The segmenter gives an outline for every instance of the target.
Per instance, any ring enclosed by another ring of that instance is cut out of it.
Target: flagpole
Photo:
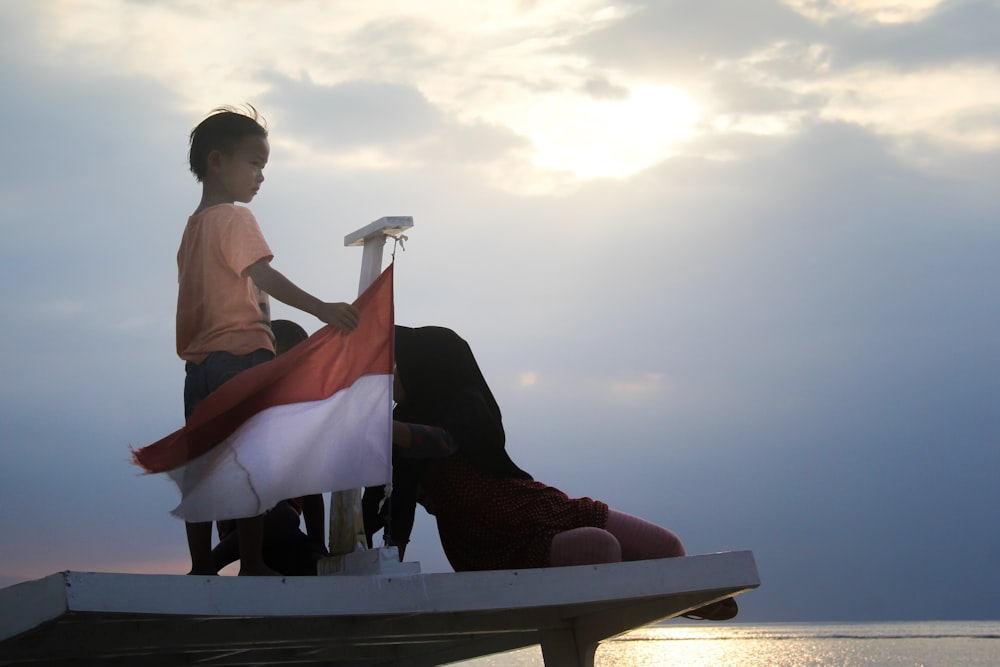
[[[329,549],[332,556],[344,555],[366,547],[367,543],[361,510],[361,489],[355,489],[331,493],[329,520]],[[361,295],[382,272],[383,253],[386,237],[399,234],[413,226],[413,219],[409,216],[390,216],[381,218],[345,236],[344,246],[363,246],[363,252],[358,294]]]

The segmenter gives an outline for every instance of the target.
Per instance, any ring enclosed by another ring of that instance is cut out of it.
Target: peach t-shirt
[[[264,257],[269,261],[273,256],[253,215],[247,208],[230,204],[219,204],[190,217],[183,234],[177,257],[179,283],[176,322],[177,353],[184,360],[200,363],[212,352],[223,351],[238,355],[248,354],[258,349],[274,350],[273,336],[270,328],[268,295],[259,290],[244,270]]]

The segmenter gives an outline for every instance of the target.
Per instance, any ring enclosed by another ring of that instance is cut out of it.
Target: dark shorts
[[[265,349],[259,349],[249,354],[237,355],[221,351],[211,353],[203,362],[196,364],[188,361],[185,367],[186,373],[184,392],[185,420],[189,418],[198,404],[228,380],[245,370],[274,359],[274,353]]]

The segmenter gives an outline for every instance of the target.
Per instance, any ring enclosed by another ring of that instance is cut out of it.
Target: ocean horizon
[[[599,667],[649,667],[673,665],[688,667],[833,667],[879,666],[884,667],[996,667],[1000,662],[1000,620],[992,621],[951,621],[772,623],[741,624],[737,623],[699,624],[668,621],[644,627],[602,642],[596,651],[595,665]],[[463,667],[542,667],[544,662],[538,646],[455,663]]]

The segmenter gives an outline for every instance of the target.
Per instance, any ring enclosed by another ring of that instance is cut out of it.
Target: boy
[[[283,575],[292,576],[316,575],[318,560],[329,554],[325,546],[325,506],[322,493],[283,500],[264,515],[262,551],[266,565]],[[220,541],[212,551],[214,566],[218,571],[240,558],[236,521],[226,520],[217,523]],[[271,328],[274,335],[276,356],[280,356],[308,338],[307,332],[294,322],[280,319],[271,321]],[[306,534],[302,533],[300,526],[304,519]]]
[[[177,256],[179,281],[176,326],[178,356],[186,361],[185,418],[189,418],[197,404],[224,382],[244,370],[274,358],[274,342],[269,321],[269,295],[347,332],[358,326],[358,311],[349,304],[324,302],[302,290],[270,265],[272,254],[250,210],[235,203],[250,203],[264,181],[263,172],[269,156],[268,131],[258,122],[255,108],[249,107],[249,115],[230,108],[216,109],[190,133],[190,168],[202,186],[202,199],[187,223]],[[276,575],[262,558],[262,517],[238,519],[240,575]],[[192,565],[190,574],[216,574],[211,551],[211,521],[185,524]]]

